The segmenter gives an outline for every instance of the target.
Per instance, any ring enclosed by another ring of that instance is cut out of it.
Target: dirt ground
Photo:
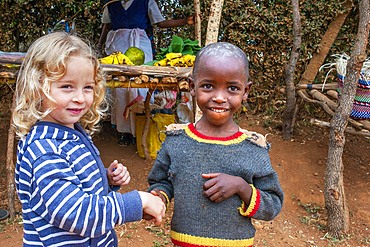
[[[343,239],[332,239],[326,233],[326,213],[324,205],[324,181],[326,161],[328,146],[328,130],[298,122],[296,126],[294,140],[283,141],[277,128],[264,127],[264,120],[256,116],[245,115],[240,117],[240,125],[244,128],[268,135],[268,141],[273,144],[270,152],[272,163],[278,174],[285,193],[285,199],[283,209],[279,216],[271,222],[254,221],[257,232],[255,243],[255,247],[316,246],[370,246],[370,213],[369,209],[370,185],[370,140],[364,137],[347,135],[344,156],[344,179],[347,199],[350,212],[350,233]],[[114,132],[107,122],[100,134],[93,138],[100,151],[104,164],[108,164],[114,159],[118,159],[128,167],[132,180],[128,186],[121,188],[122,193],[134,189],[145,190],[147,186],[146,177],[151,167],[151,163],[147,162],[136,154],[136,147],[132,146],[126,147],[119,147]],[[153,246],[171,246],[168,236],[169,232],[169,223],[172,211],[170,207],[167,213],[165,222],[158,228],[145,221],[130,223],[115,228],[119,236],[120,246],[148,247]],[[0,120],[0,207],[7,208],[6,161],[6,148],[9,119],[8,107],[3,105]],[[0,246],[17,247],[22,245],[22,224],[19,214],[15,221],[5,220],[0,222]],[[19,201],[15,209],[20,212]]]

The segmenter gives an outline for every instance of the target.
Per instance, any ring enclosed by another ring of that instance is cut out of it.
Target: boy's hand
[[[130,182],[130,175],[127,169],[128,168],[124,166],[116,160],[114,160],[110,165],[108,168],[107,174],[109,183],[111,185],[119,186],[126,185]]]
[[[249,184],[245,180],[240,177],[226,174],[222,173],[209,173],[207,174],[202,174],[202,177],[209,180],[204,183],[203,188],[203,195],[209,199],[214,202],[221,202],[229,198],[235,194],[238,194],[242,200],[247,199],[245,196],[249,193],[248,191],[248,187],[250,188]],[[250,199],[246,202],[249,203]]]

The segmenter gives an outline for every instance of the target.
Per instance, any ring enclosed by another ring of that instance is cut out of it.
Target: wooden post
[[[213,0],[211,5],[211,9],[209,18],[208,22],[206,38],[205,45],[212,43],[218,42],[219,25],[221,18],[222,9],[224,1],[225,0]],[[196,105],[195,116],[195,122],[196,122],[201,118],[202,114],[201,110],[199,109],[198,105]]]
[[[201,26],[200,9],[200,0],[194,0],[194,7],[195,25],[195,39],[199,41],[198,42],[199,46],[201,46]]]
[[[208,22],[206,38],[205,45],[212,43],[218,42],[219,25],[221,18],[222,9],[224,1],[225,0],[212,0],[211,9],[209,18]]]
[[[7,153],[7,160],[6,164],[7,178],[8,188],[7,186],[8,200],[8,207],[11,220],[12,219],[14,219],[15,215],[15,192],[14,171],[14,141],[15,133],[13,125],[12,116],[10,119],[10,124],[8,132]],[[15,94],[13,94],[12,104],[12,108],[11,113],[14,111],[15,107]]]
[[[326,165],[325,182],[325,206],[327,210],[328,216],[327,226],[329,235],[334,238],[340,238],[348,232],[350,226],[349,213],[344,187],[344,183],[343,174],[344,166],[342,157],[345,144],[345,137],[344,132],[347,126],[350,115],[352,109],[361,70],[366,57],[366,50],[368,43],[370,28],[370,4],[369,0],[361,0],[359,3],[359,22],[357,36],[353,47],[350,58],[347,63],[344,84],[341,96],[339,100],[339,105],[330,123],[329,147],[328,152],[328,157]]]

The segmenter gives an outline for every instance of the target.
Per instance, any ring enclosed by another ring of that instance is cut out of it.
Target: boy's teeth
[[[225,112],[227,110],[221,109],[212,109],[213,111],[218,112]]]

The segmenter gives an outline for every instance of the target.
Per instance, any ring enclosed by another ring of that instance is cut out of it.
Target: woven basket
[[[359,80],[357,85],[356,94],[354,100],[353,106],[350,117],[357,119],[370,119],[370,61],[368,58],[364,63],[361,71]],[[337,58],[336,66],[338,81],[338,91],[339,95],[341,95],[345,78],[346,72],[346,68],[349,57],[345,55],[343,55]]]
[[[360,77],[358,82],[352,110],[350,116],[355,119],[370,119],[370,58],[365,60],[365,61],[361,70]],[[329,73],[335,69],[337,73],[338,83],[338,87],[337,89],[339,96],[342,94],[344,80],[345,80],[347,62],[350,57],[345,54],[339,55],[331,55],[336,58],[335,62],[322,65],[320,70],[330,68],[325,78],[324,85]]]

